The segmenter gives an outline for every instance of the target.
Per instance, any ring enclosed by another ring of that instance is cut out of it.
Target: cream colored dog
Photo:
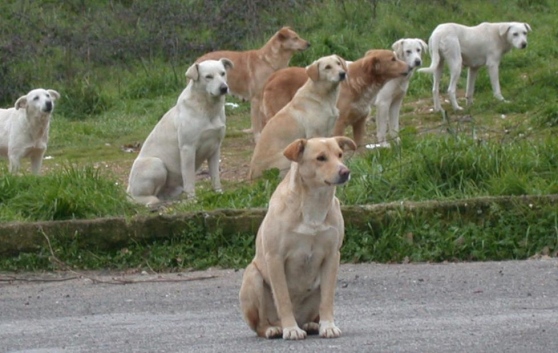
[[[407,75],[411,69],[406,63],[398,59],[392,50],[369,50],[364,57],[357,60],[348,65],[348,79],[341,83],[337,107],[339,111],[339,117],[336,122],[333,131],[333,136],[340,136],[344,134],[347,126],[352,126],[354,139],[358,146],[364,146],[364,140],[366,132],[366,121],[371,111],[371,107],[378,92],[389,80]],[[303,68],[290,67],[278,71],[271,76],[264,87],[262,109],[265,118],[269,119],[290,101],[299,88],[308,80]]]
[[[460,76],[462,66],[468,67],[466,94],[467,105],[471,105],[473,100],[474,86],[478,71],[483,66],[487,66],[494,97],[499,100],[504,101],[500,88],[499,77],[499,65],[503,56],[514,47],[521,49],[527,48],[527,33],[532,29],[527,23],[513,22],[491,23],[485,22],[473,27],[470,27],[454,23],[447,23],[438,25],[431,35],[429,41],[429,46],[432,62],[429,68],[422,68],[417,71],[433,74],[433,89],[434,111],[442,110],[439,95],[439,85],[443,69],[443,62],[447,61],[450,72],[450,80],[448,91],[450,101],[454,110],[461,110],[456,98],[457,83]]]
[[[0,109],[0,156],[8,157],[9,161],[9,169],[11,173],[16,173],[20,167],[21,158],[30,157],[31,161],[31,170],[33,174],[39,174],[42,163],[43,157],[47,148],[48,138],[50,123],[54,106],[54,101],[60,98],[60,94],[56,91],[51,89],[35,89],[16,100],[14,108],[4,109]]]
[[[290,102],[279,111],[265,126],[255,148],[251,161],[249,179],[259,178],[265,169],[278,168],[285,174],[291,163],[283,154],[284,148],[297,138],[327,137],[331,136],[334,126],[339,115],[339,111],[336,106],[339,93],[339,85],[346,77],[347,68],[344,60],[335,54],[317,60],[306,68],[307,81],[296,93]]]
[[[402,103],[408,89],[410,80],[416,68],[422,66],[422,55],[428,46],[422,39],[416,38],[404,38],[395,42],[392,47],[397,57],[407,63],[411,70],[407,76],[401,76],[387,82],[379,91],[375,99],[376,112],[377,144],[373,147],[389,147],[390,145],[386,137],[388,133],[391,140],[398,141],[399,129],[399,116]]]
[[[257,233],[255,257],[244,273],[239,297],[244,319],[252,330],[262,337],[272,338],[281,336],[285,339],[304,339],[306,335],[318,333],[321,337],[332,338],[340,336],[341,332],[334,322],[333,306],[337,274],[340,260],[340,250],[344,236],[344,223],[338,200],[335,196],[336,185],[341,185],[349,180],[350,172],[342,162],[343,149],[356,150],[355,142],[346,137],[300,139],[293,142],[283,152],[291,162],[291,168],[270,199],[268,211]]]
[[[221,190],[219,171],[220,149],[225,133],[226,121],[224,105],[225,96],[228,91],[227,72],[233,65],[230,60],[223,58],[219,60],[208,60],[193,65],[185,72],[190,81],[179,97],[176,105],[164,115],[147,138],[132,166],[129,181],[128,192],[135,201],[150,206],[154,206],[165,200],[176,198],[184,191],[190,199],[195,197],[195,172],[206,159],[213,188],[217,191]]]
[[[251,102],[251,130],[254,132],[260,132],[261,128],[259,124],[261,120],[260,113],[261,92],[264,85],[267,80],[272,73],[280,69],[287,67],[294,53],[298,51],[302,51],[306,49],[310,46],[309,42],[303,39],[294,31],[288,27],[283,27],[271,37],[264,46],[256,50],[240,51],[217,51],[208,53],[197,59],[197,62],[209,59],[218,59],[224,57],[228,58],[233,62],[234,67],[229,73],[228,81],[231,94]]]

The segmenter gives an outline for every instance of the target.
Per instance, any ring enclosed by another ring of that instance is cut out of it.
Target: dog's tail
[[[428,46],[431,58],[431,63],[429,67],[424,68],[420,68],[419,67],[418,72],[433,74],[435,70],[439,65],[440,63],[439,44],[440,40],[433,40],[434,36],[430,36]]]

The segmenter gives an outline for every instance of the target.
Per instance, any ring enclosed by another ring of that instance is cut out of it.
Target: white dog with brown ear
[[[239,296],[244,319],[249,326],[259,336],[269,338],[280,337],[291,340],[303,339],[309,334],[318,334],[322,337],[329,338],[339,337],[342,331],[335,325],[333,308],[337,275],[340,261],[340,250],[344,237],[344,222],[339,202],[335,195],[336,186],[349,181],[351,171],[342,163],[343,151],[347,149],[355,151],[357,145],[347,137],[338,136],[329,138],[297,139],[284,149],[284,155],[291,163],[290,170],[272,195],[267,213],[258,231],[256,241],[256,253],[252,262],[245,270]]]
[[[190,81],[179,97],[176,105],[164,115],[147,138],[130,172],[128,192],[135,201],[150,206],[155,206],[163,201],[177,198],[183,191],[190,198],[195,197],[195,183],[196,171],[207,159],[213,190],[221,191],[219,164],[221,143],[225,135],[226,121],[224,103],[229,89],[227,83],[227,72],[233,65],[230,60],[223,58],[219,60],[207,60],[193,65],[185,72]]]
[[[503,56],[513,48],[523,49],[527,47],[527,35],[531,28],[528,23],[510,22],[492,23],[484,22],[476,26],[470,27],[454,23],[447,23],[438,25],[431,35],[429,41],[429,47],[432,60],[430,67],[417,70],[419,71],[433,74],[433,89],[434,111],[442,111],[439,95],[439,87],[444,61],[447,61],[450,72],[450,80],[448,91],[450,101],[454,110],[462,110],[457,101],[456,97],[457,83],[463,66],[468,67],[466,95],[467,105],[471,105],[473,100],[474,86],[478,71],[483,66],[487,66],[494,97],[501,101],[505,101],[500,89],[499,76],[499,65]]]
[[[407,63],[411,70],[408,75],[395,78],[387,82],[378,93],[375,100],[376,112],[377,140],[377,145],[367,145],[367,147],[389,147],[391,143],[386,139],[389,132],[389,140],[398,141],[399,129],[399,120],[400,110],[405,96],[408,89],[410,80],[416,68],[422,66],[422,54],[427,50],[428,46],[422,39],[416,38],[404,38],[397,41],[391,46],[396,54],[397,58]]]
[[[43,157],[47,148],[48,138],[50,123],[54,106],[54,101],[60,98],[60,94],[56,91],[51,89],[35,89],[16,100],[15,107],[7,109],[0,109],[0,156],[8,157],[9,161],[9,169],[11,173],[16,173],[20,167],[21,158],[30,157],[31,161],[31,169],[32,173],[38,175],[42,164]]]

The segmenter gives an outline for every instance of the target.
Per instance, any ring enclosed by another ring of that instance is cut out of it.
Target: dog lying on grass
[[[193,65],[186,71],[186,76],[190,81],[179,97],[177,103],[161,119],[147,138],[133,164],[129,178],[128,192],[135,201],[150,206],[156,206],[163,201],[176,198],[183,192],[190,198],[195,197],[195,174],[203,162],[207,160],[212,184],[215,191],[221,191],[221,187],[219,171],[220,149],[225,133],[226,121],[224,104],[229,88],[227,84],[227,72],[234,66],[229,59],[223,58],[219,60],[207,60]]]
[[[265,126],[254,150],[250,166],[249,179],[259,178],[266,169],[277,168],[284,174],[290,166],[290,161],[282,154],[285,147],[298,138],[331,137],[339,112],[336,106],[339,94],[339,84],[346,79],[347,68],[345,60],[336,55],[319,58],[305,69],[307,78],[306,82],[296,93],[290,102],[277,113]]]
[[[21,159],[28,157],[31,159],[31,173],[39,175],[43,158],[47,148],[50,123],[56,100],[60,98],[60,94],[56,91],[51,89],[47,90],[41,88],[33,90],[17,99],[13,108],[5,109],[0,109],[0,155],[9,158],[9,172],[16,173],[20,167]]]
[[[333,136],[343,136],[347,126],[352,126],[355,143],[359,146],[364,146],[365,128],[367,118],[370,113],[372,104],[377,93],[389,80],[407,75],[412,70],[404,61],[397,59],[393,51],[380,49],[368,51],[366,56],[348,64],[348,79],[341,83],[337,107],[339,111],[339,116],[334,127]],[[272,75],[264,87],[262,108],[265,115],[264,125],[275,114],[290,101],[296,92],[307,81],[307,76],[303,68],[290,67],[279,71]]]
[[[332,338],[340,336],[341,332],[334,322],[333,306],[337,274],[340,260],[340,250],[344,237],[344,223],[338,200],[335,195],[336,186],[349,181],[351,171],[342,163],[343,149],[356,150],[355,142],[346,137],[327,138],[298,139],[287,146],[283,154],[292,162],[290,170],[272,195],[267,213],[257,233],[255,257],[244,273],[239,297],[244,319],[252,330],[259,336],[268,338],[281,337],[292,340],[304,339],[306,335],[319,333],[320,337]]]

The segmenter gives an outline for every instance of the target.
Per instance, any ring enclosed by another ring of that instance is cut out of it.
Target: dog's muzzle
[[[221,95],[227,94],[229,89],[227,85],[222,85],[219,90]]]
[[[47,112],[51,112],[53,108],[53,106],[52,102],[48,101],[45,104],[44,111]]]
[[[525,49],[527,47],[527,43],[526,42],[522,42],[524,43],[521,43],[521,49]]]

